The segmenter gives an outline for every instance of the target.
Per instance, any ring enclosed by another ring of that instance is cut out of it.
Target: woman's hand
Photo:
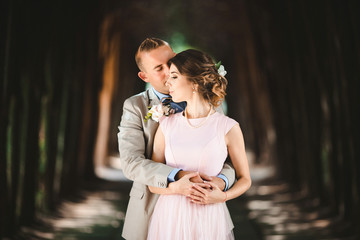
[[[191,193],[191,200],[193,203],[202,204],[211,204],[218,203],[226,201],[227,195],[226,197],[226,193],[221,190],[217,185],[211,182],[207,182],[203,184],[195,184],[193,185],[193,189],[197,191]],[[211,186],[211,188],[206,189],[205,184],[207,184]]]

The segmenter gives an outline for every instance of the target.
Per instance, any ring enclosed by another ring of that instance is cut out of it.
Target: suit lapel
[[[159,104],[160,104],[160,100],[158,98],[155,94],[153,90],[151,89],[153,88],[149,88],[147,91],[149,99],[149,106],[153,106]]]
[[[148,142],[146,148],[146,152],[145,154],[148,159],[151,159],[153,144],[153,140],[157,129],[159,125],[159,123],[150,118],[148,121],[144,122],[144,131],[146,136],[147,134],[148,138]],[[153,91],[151,87],[150,89],[147,90],[146,93],[148,99],[147,106],[150,107],[156,105],[161,103]]]

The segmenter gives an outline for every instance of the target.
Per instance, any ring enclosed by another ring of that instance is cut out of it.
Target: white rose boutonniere
[[[164,104],[160,103],[160,104],[149,107],[149,110],[147,114],[144,119],[145,122],[150,119],[152,119],[157,122],[159,122],[159,120],[163,115],[168,116],[171,114],[175,113],[175,110],[171,108],[171,107],[170,103]]]

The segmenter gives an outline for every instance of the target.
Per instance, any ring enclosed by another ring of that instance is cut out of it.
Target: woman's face
[[[171,64],[170,69],[170,75],[166,85],[169,86],[169,93],[172,97],[173,102],[178,102],[187,101],[192,97],[194,89],[193,88],[193,84],[189,81],[188,81],[186,77],[180,74],[178,70],[174,64]]]

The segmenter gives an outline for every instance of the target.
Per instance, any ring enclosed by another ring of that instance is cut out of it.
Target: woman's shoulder
[[[236,121],[236,120],[228,116],[223,113],[219,112],[218,112],[213,113],[217,116],[215,117],[219,119],[219,120],[228,121]]]
[[[223,114],[223,113],[216,112],[216,117],[218,120],[220,124],[224,129],[225,134],[226,133],[234,126],[238,124],[239,124],[236,120],[228,116]]]

